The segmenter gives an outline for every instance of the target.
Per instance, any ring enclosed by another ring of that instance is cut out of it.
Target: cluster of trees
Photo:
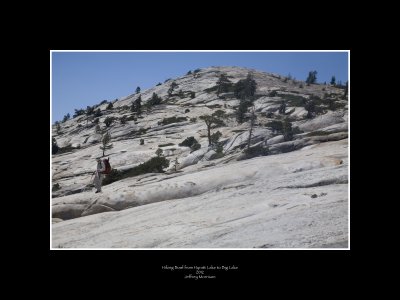
[[[253,77],[253,76],[250,72],[245,79],[240,80],[235,84],[234,89],[234,94],[237,99],[239,99],[239,106],[236,114],[238,123],[242,123],[245,119],[245,115],[247,112],[249,107],[253,105],[255,93],[257,86],[257,84]]]

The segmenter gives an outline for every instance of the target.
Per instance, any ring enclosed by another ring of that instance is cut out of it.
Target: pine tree
[[[64,114],[63,121],[61,122],[65,122],[70,119],[70,115],[68,112],[65,116]]]
[[[141,90],[142,89],[138,86],[136,89],[136,94],[139,94]]]
[[[103,136],[102,141],[102,146],[100,146],[100,149],[103,150],[103,158],[105,155],[105,151],[110,149],[113,148],[113,144],[110,144],[111,140],[111,136],[109,132],[108,132]]]
[[[310,71],[308,76],[306,80],[306,82],[309,86],[309,84],[313,84],[317,82],[316,81],[317,77],[316,78],[317,71]]]
[[[216,115],[212,114],[214,115],[203,115],[198,118],[203,119],[207,127],[207,133],[209,144],[210,147],[213,143],[213,141],[211,135],[211,129],[212,125],[222,125],[223,123],[223,121],[219,119]]]
[[[168,90],[168,96],[171,97],[174,90],[178,85],[174,80],[171,84],[170,88]]]
[[[251,115],[250,122],[250,126],[248,142],[247,148],[249,148],[251,143],[252,133],[255,121],[256,120],[255,109],[254,105],[253,104]]]
[[[106,108],[106,110],[110,110],[113,109],[113,104],[111,101]]]
[[[332,76],[330,83],[330,84],[334,86],[336,84],[336,80],[335,76]]]
[[[231,82],[228,78],[226,74],[222,73],[219,78],[217,82],[217,96],[219,96],[219,94],[224,92],[228,92],[229,87],[231,86]]]
[[[56,124],[56,130],[57,134],[60,134],[61,132],[61,127],[59,122],[58,121],[54,124]]]
[[[101,129],[99,125],[97,124],[95,127],[95,132],[96,134],[101,133]]]
[[[59,145],[58,147],[57,142],[55,138],[53,136],[52,138],[52,154],[56,154],[58,152],[59,148]]]

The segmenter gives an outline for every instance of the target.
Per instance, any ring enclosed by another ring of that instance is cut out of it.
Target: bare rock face
[[[52,246],[56,248],[304,248],[347,248],[348,242],[348,105],[342,105],[335,111],[329,110],[329,103],[321,102],[319,113],[311,119],[306,119],[307,113],[304,107],[288,105],[284,115],[278,111],[286,93],[308,98],[311,94],[322,98],[325,92],[339,96],[344,92],[336,87],[304,84],[304,88],[284,81],[276,75],[237,67],[213,67],[204,69],[197,73],[183,76],[141,92],[143,106],[156,92],[162,99],[162,103],[143,110],[142,115],[133,117],[125,123],[115,122],[107,129],[111,133],[113,148],[106,150],[105,156],[110,158],[111,165],[122,177],[103,187],[101,193],[94,194],[92,174],[96,167],[96,158],[102,156],[101,143],[102,135],[94,133],[94,127],[83,116],[61,123],[61,134],[53,133],[60,147],[65,147],[64,151],[52,156],[53,195],[52,200]],[[226,73],[233,83],[245,78],[250,70],[257,83],[255,106],[255,121],[250,135],[250,113],[245,114],[245,122],[238,124],[236,117],[239,102],[231,92],[216,95],[215,85],[221,73]],[[133,116],[128,108],[140,95],[133,94],[114,102],[114,110],[105,110],[106,104],[99,106],[103,114],[99,121],[103,131],[105,117]],[[169,162],[162,173],[154,167],[137,176],[128,176],[129,172],[158,155],[166,157]],[[207,127],[201,116],[214,114],[220,109],[226,114],[221,118],[223,124],[211,127],[211,134],[220,132],[219,139],[209,146]],[[191,136],[199,143],[196,149],[178,145]],[[178,86],[175,91],[183,90],[183,95],[167,95],[173,80]],[[243,154],[250,143],[250,151],[261,152],[248,156]],[[291,127],[279,128],[285,120],[291,121]],[[265,126],[272,121],[277,121],[275,130]],[[272,90],[283,92],[271,97]]]

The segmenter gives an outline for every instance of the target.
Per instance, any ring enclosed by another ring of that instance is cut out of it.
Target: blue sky
[[[190,70],[214,66],[237,66],[251,68],[267,72],[277,73],[283,76],[290,74],[298,80],[306,80],[309,71],[317,70],[317,83],[330,82],[332,76],[336,76],[336,82],[341,81],[345,83],[348,79],[348,52],[342,52],[52,52],[52,122],[62,119],[65,114],[70,113],[72,118],[75,109],[85,108],[105,100],[113,100],[134,93],[137,86],[144,90],[152,87],[159,82],[163,83],[168,78],[173,78],[185,75]]]

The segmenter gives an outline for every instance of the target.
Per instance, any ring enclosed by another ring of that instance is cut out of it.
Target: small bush
[[[330,132],[322,131],[315,131],[311,132],[305,135],[308,137],[315,136],[323,136],[331,134]]]
[[[191,91],[193,92],[190,92],[190,95],[191,99],[195,98],[195,92]]]
[[[191,151],[192,152],[193,152],[201,148],[201,145],[199,143],[195,143],[190,147]]]
[[[55,184],[53,184],[52,189],[53,192],[61,189],[60,185],[57,183]]]
[[[168,143],[166,144],[161,144],[157,146],[159,147],[164,147],[176,145],[173,143]]]
[[[159,157],[161,157],[161,156],[163,152],[164,151],[160,148],[158,148],[155,153],[157,153],[155,154]]]
[[[115,118],[113,117],[106,117],[106,120],[105,118],[104,122],[107,128],[108,127],[115,121]]]
[[[283,130],[283,123],[280,121],[274,120],[272,121],[267,123],[266,126],[266,127],[270,128],[275,132],[281,133]]]
[[[163,84],[160,82],[155,86],[159,86]]]
[[[193,117],[195,118],[190,118],[190,122],[193,123],[195,123],[197,120],[197,118]]]
[[[140,145],[144,145],[144,139],[140,139]]]
[[[182,122],[187,120],[187,118],[185,117],[177,117],[173,116],[175,117],[165,118],[160,122],[158,123],[161,125],[166,125],[174,123]]]
[[[113,109],[113,105],[111,102],[107,105],[106,110],[110,110]]]
[[[103,186],[110,184],[116,181],[120,180],[124,178],[123,176],[123,172],[119,171],[116,169],[112,169],[110,173],[111,174],[106,175],[102,183]]]
[[[289,94],[281,94],[282,99],[286,101],[287,102],[289,106],[301,107],[304,106],[307,101],[307,99],[301,96]]]
[[[274,90],[269,93],[269,97],[274,97],[278,95],[278,92],[275,90]]]
[[[185,113],[189,113],[191,111],[189,109],[185,109]]]
[[[300,83],[299,88],[303,88],[304,87],[302,83],[301,85]]]
[[[260,156],[265,156],[269,154],[269,150],[268,148],[264,148],[260,143],[259,145],[248,148],[245,149],[244,152],[245,155],[243,159],[248,159]]]
[[[160,173],[163,172],[163,168],[165,168],[169,166],[169,160],[162,156],[158,156],[160,157],[154,157],[144,163],[143,163],[124,173],[123,176],[124,178],[129,177],[135,176],[147,173],[151,173],[156,172]]]
[[[120,123],[122,124],[126,124],[127,120],[127,116],[125,115],[120,118]]]
[[[189,75],[193,73],[191,72],[193,71],[189,70],[186,75]]]
[[[192,72],[195,74],[201,71],[201,69],[197,68],[199,69],[196,69]]]
[[[193,143],[194,144],[199,142],[192,136],[187,138],[184,141],[178,144],[180,146],[192,147]]]

